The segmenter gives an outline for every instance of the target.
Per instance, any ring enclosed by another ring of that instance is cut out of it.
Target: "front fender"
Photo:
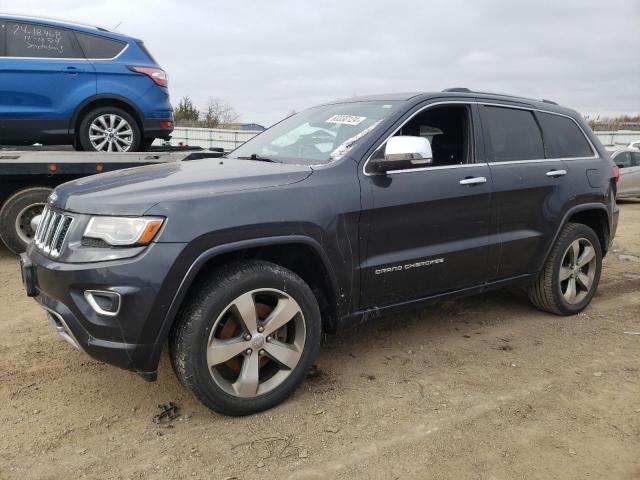
[[[326,253],[318,241],[310,237],[302,235],[287,235],[243,240],[210,247],[198,254],[187,253],[188,247],[184,250],[186,257],[192,259],[179,258],[176,262],[175,268],[181,272],[168,275],[168,284],[174,284],[179,282],[179,286],[169,298],[160,299],[166,309],[160,326],[156,333],[153,350],[150,358],[145,360],[151,372],[156,370],[162,350],[168,338],[169,334],[181,305],[199,272],[206,263],[215,257],[224,254],[260,247],[293,244],[303,244],[313,249],[321,260],[328,275],[334,299],[343,298],[339,293],[337,278]],[[148,335],[153,335],[153,332],[148,332]]]

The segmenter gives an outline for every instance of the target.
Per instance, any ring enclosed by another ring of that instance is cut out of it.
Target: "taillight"
[[[167,87],[168,81],[166,73],[160,69],[148,67],[130,66],[129,65],[129,69],[135,72],[145,74],[149,76],[156,84],[163,87]]]
[[[616,165],[615,164],[612,168],[612,171],[613,177],[617,183],[620,179],[620,170],[618,166]]]

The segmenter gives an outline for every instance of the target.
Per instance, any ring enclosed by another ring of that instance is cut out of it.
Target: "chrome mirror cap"
[[[392,171],[411,169],[429,166],[433,163],[433,156],[430,142],[426,138],[419,136],[395,136],[388,139],[385,146],[384,156],[380,158],[372,158],[369,162],[370,168],[377,173],[384,173]]]
[[[386,144],[384,158],[388,161],[409,161],[413,164],[420,165],[427,165],[433,163],[433,156],[431,146],[429,142],[426,138],[418,136],[394,136],[389,139]]]

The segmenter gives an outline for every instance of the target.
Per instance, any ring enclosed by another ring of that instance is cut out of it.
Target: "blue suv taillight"
[[[162,70],[157,68],[136,66],[129,66],[128,68],[133,71],[139,73],[145,74],[151,78],[156,84],[163,87],[167,87],[168,81],[167,74]]]

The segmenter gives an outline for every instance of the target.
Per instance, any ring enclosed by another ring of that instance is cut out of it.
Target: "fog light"
[[[119,293],[110,291],[87,290],[84,294],[86,299],[89,304],[98,314],[108,316],[116,316],[119,312],[121,304],[121,297]]]

